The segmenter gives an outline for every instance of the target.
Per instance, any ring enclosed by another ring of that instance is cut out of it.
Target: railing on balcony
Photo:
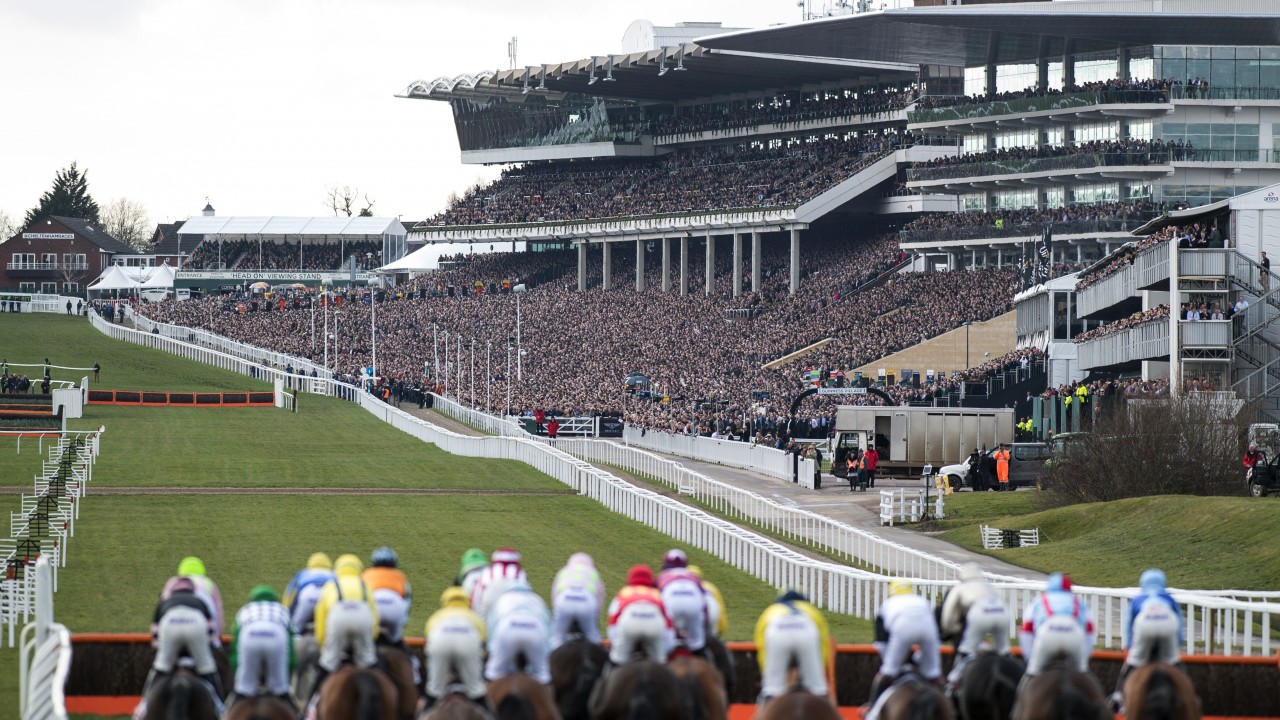
[[[1209,87],[1202,91],[1200,88],[1183,85],[1170,88],[1170,99],[1175,100],[1280,100],[1280,87]]]
[[[1209,321],[1187,321],[1179,323],[1181,343],[1182,347],[1230,347],[1233,339],[1232,320],[1211,320]]]
[[[920,229],[900,231],[900,242],[909,243],[1013,237],[1037,237],[1043,233],[1046,222],[1030,223],[1006,223],[1001,226],[991,225]],[[1128,233],[1156,217],[1159,213],[1149,212],[1135,212],[1127,216],[1087,220],[1054,221],[1050,223],[1054,236],[1096,233]]]
[[[6,270],[49,270],[86,271],[90,268],[87,263],[61,263],[55,262],[51,263],[37,262],[11,262],[6,264]]]
[[[1136,152],[1090,152],[1040,158],[1011,159],[992,161],[970,162],[932,167],[916,167],[909,169],[907,177],[909,182],[944,180],[969,177],[1013,175],[1060,170],[1079,170],[1097,167],[1166,165],[1176,162],[1228,162],[1273,163],[1273,150],[1221,150],[1188,148],[1184,147]]]
[[[1112,91],[1079,92],[1038,95],[1029,97],[980,103],[971,103],[941,107],[917,109],[908,113],[908,123],[919,124],[962,120],[1054,110],[1065,110],[1107,104],[1170,103],[1170,94],[1163,90],[1116,90]]]
[[[1141,251],[1135,258],[1133,263],[1135,290],[1144,289],[1162,282],[1167,282],[1169,277],[1169,253],[1171,245],[1169,242],[1164,242]]]
[[[1231,256],[1235,252],[1225,249],[1179,249],[1179,275],[1183,277],[1204,278],[1212,278],[1227,277],[1232,267]]]
[[[1096,282],[1077,292],[1077,311],[1080,316],[1086,317],[1105,309],[1126,301],[1135,296],[1136,291],[1134,281],[1135,274],[1133,266],[1127,265],[1111,275]]]
[[[1080,343],[1078,348],[1079,366],[1084,369],[1113,366],[1138,361],[1167,357],[1169,353],[1169,318],[1161,318],[1112,334]]]

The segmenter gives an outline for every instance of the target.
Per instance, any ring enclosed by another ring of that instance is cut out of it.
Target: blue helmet
[[[1142,590],[1148,593],[1158,593],[1165,592],[1167,580],[1164,572],[1159,569],[1152,568],[1144,571],[1140,577],[1139,586]]]
[[[1055,572],[1048,576],[1046,584],[1046,592],[1069,592],[1072,588],[1071,582],[1068,576],[1060,572]]]
[[[374,567],[389,567],[393,568],[397,567],[398,561],[398,557],[395,551],[388,547],[384,546],[374,550],[371,556],[371,562]]]

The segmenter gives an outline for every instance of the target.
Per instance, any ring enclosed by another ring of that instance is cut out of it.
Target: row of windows
[[[58,291],[58,283],[54,282],[41,282],[39,292],[43,294],[56,294]],[[62,293],[68,295],[73,295],[78,293],[80,288],[79,283],[70,282],[66,283],[62,283]],[[24,293],[35,293],[37,290],[37,283],[24,281],[19,283],[18,291]]]
[[[1083,143],[1114,140],[1125,138],[1148,140],[1153,138],[1153,123],[1149,120],[1133,120],[1126,123],[1118,121],[1107,121],[1077,124],[1068,128],[1058,126],[1041,129],[1033,128],[1006,130],[990,134],[968,134],[964,136],[964,148],[966,152],[983,152],[990,149],[1004,149],[1043,146],[1057,147],[1069,143]],[[1206,136],[1204,145],[1197,143],[1195,147],[1211,147]],[[1257,135],[1257,126],[1253,125],[1254,135]],[[1252,149],[1257,149],[1256,142]]]
[[[12,263],[18,267],[37,265],[37,255],[33,253],[12,253]],[[86,255],[68,253],[61,256],[61,265],[69,267],[86,267]],[[59,264],[59,256],[55,253],[44,253],[39,255],[39,264],[54,266]]]
[[[1068,189],[1061,186],[1050,187],[1039,192],[1035,189],[1002,190],[991,193],[988,205],[988,195],[984,193],[964,194],[960,200],[965,211],[1008,210],[1036,207],[1038,196],[1042,207],[1047,208],[1108,203],[1126,199],[1132,200],[1151,199],[1153,187],[1148,183],[1137,181],[1112,181],[1075,185]]]
[[[1167,140],[1180,140],[1198,149],[1249,151],[1257,151],[1259,147],[1259,128],[1258,124],[1234,123],[1162,123],[1160,127],[1160,136]]]

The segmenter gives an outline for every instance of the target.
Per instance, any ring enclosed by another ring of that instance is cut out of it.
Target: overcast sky
[[[448,3],[431,0],[0,0],[0,92],[6,100],[0,119],[0,208],[18,222],[51,184],[56,171],[74,161],[89,172],[90,191],[101,205],[122,195],[145,205],[153,222],[178,220],[200,212],[207,196],[221,215],[324,215],[326,186],[354,185],[375,201],[374,213],[417,221],[440,209],[449,193],[496,175],[496,169],[462,165],[447,104],[394,98],[413,81],[507,67],[506,41],[517,35],[520,66],[620,52],[623,31],[640,17],[664,25],[686,20],[720,20],[727,26],[756,27],[800,19],[795,0],[653,0],[644,3],[579,0],[498,0]]]

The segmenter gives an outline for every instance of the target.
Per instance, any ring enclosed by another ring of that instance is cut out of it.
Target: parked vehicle
[[[1036,486],[1040,477],[1051,455],[1049,446],[1044,443],[1005,443],[1010,450],[1009,471],[1009,483],[1011,488]],[[946,478],[949,485],[956,490],[966,487],[974,487],[974,479],[969,477],[969,466],[966,458],[964,462],[944,466],[938,471],[939,475]],[[989,459],[994,456],[996,448],[989,448],[986,455]]]
[[[837,409],[833,446],[832,473],[839,477],[844,477],[843,459],[851,451],[861,452],[873,443],[880,453],[879,467],[888,474],[916,474],[926,466],[935,468],[964,461],[975,446],[993,448],[1001,443],[1013,445],[1014,410],[1007,408],[948,408],[893,406],[842,406]]]
[[[1280,493],[1280,455],[1264,455],[1264,459],[1255,464],[1253,468],[1247,471],[1246,478],[1249,494],[1253,497],[1262,497],[1274,493]]]

